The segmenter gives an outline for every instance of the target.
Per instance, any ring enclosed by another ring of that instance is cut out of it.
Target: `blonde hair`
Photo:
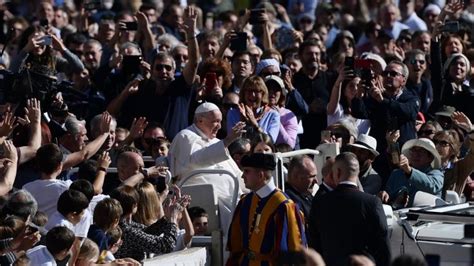
[[[97,261],[99,257],[99,248],[97,244],[89,238],[85,238],[80,248],[80,249],[77,260],[82,260],[85,262],[97,262]]]
[[[240,101],[245,103],[245,95],[246,91],[253,89],[256,89],[262,92],[262,101],[261,105],[267,105],[269,101],[268,98],[268,89],[264,81],[261,77],[257,76],[251,76],[247,78],[246,78],[239,93],[239,95]]]
[[[161,203],[158,196],[157,192],[154,187],[151,183],[145,181],[138,185],[137,186],[137,191],[139,195],[138,205],[137,212],[133,216],[133,220],[139,223],[146,225],[151,225],[163,216],[163,211]]]

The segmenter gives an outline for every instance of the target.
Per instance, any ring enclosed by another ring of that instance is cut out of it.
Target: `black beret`
[[[241,163],[242,167],[250,167],[263,169],[268,170],[274,170],[276,166],[275,160],[273,155],[271,154],[257,153],[252,153],[254,154],[246,155],[241,159]]]

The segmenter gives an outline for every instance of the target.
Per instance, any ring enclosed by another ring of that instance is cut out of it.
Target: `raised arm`
[[[141,117],[137,118],[134,118],[130,129],[129,134],[126,138],[120,145],[120,147],[132,144],[134,140],[141,137],[142,135],[144,130],[148,124],[145,117]]]
[[[108,137],[109,135],[112,117],[109,113],[105,112],[102,115],[101,123],[99,128],[100,130],[98,137],[86,145],[82,150],[72,153],[67,156],[65,161],[63,164],[63,169],[68,169],[75,166],[80,163],[92,157],[100,148]]]
[[[237,37],[237,35],[235,31],[232,30],[225,33],[223,42],[220,46],[218,51],[216,53],[216,58],[223,59],[223,58],[225,51],[229,46],[232,39]]]
[[[104,151],[99,157],[97,161],[97,171],[96,176],[93,183],[94,191],[95,195],[101,194],[107,171],[107,169],[111,163],[111,159],[108,152]]]
[[[50,35],[52,39],[52,45],[55,50],[59,51],[64,58],[58,57],[57,58],[56,69],[60,72],[72,71],[76,73],[79,73],[84,70],[85,67],[81,61],[75,54],[68,50],[61,40],[56,36],[54,34],[50,34]]]
[[[327,107],[327,114],[329,115],[333,115],[336,111],[341,95],[341,91],[342,83],[344,79],[344,76],[340,69],[338,77],[332,89],[331,95]]]
[[[132,95],[138,92],[139,86],[139,84],[141,80],[136,78],[127,84],[125,88],[121,91],[119,95],[112,100],[107,107],[107,111],[112,115],[116,117],[119,113],[125,101]]]
[[[25,112],[27,117],[30,122],[29,126],[30,132],[30,138],[27,146],[19,147],[20,153],[18,161],[18,165],[24,163],[32,159],[36,156],[36,151],[40,148],[41,144],[41,114],[40,101],[34,98],[27,100],[27,107],[25,108]]]
[[[183,70],[183,76],[187,84],[190,86],[193,84],[196,74],[198,65],[199,55],[198,45],[196,35],[196,25],[197,13],[195,7],[189,6],[185,9],[184,16],[184,20],[183,27],[186,33],[186,37],[189,57],[189,59],[185,66]]]
[[[13,187],[17,171],[18,161],[18,157],[16,149],[11,140],[6,140],[3,144],[5,154],[5,158],[3,163],[4,167],[3,171],[4,175],[0,179],[0,196],[6,195]]]
[[[150,51],[154,49],[155,45],[155,39],[153,38],[153,34],[151,30],[150,24],[147,17],[146,16],[143,12],[137,12],[136,16],[138,25],[139,32],[143,38],[143,44],[142,42],[143,50],[143,55],[147,55]]]

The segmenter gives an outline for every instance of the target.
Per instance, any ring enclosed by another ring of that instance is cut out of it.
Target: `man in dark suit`
[[[313,198],[312,194],[312,190],[314,186],[316,180],[317,170],[316,166],[311,158],[306,155],[293,157],[290,163],[288,171],[288,180],[285,187],[285,192],[300,208],[303,212],[306,221],[308,220]]]
[[[390,265],[390,250],[388,240],[388,230],[385,216],[381,202],[377,197],[360,191],[357,186],[357,182],[359,171],[359,166],[357,158],[353,153],[345,152],[337,155],[333,168],[333,174],[338,185],[335,190],[322,196],[313,204],[311,212],[316,219],[311,223],[309,228],[311,236],[310,246],[316,249],[321,254],[328,265],[342,265],[347,264],[350,255],[357,254],[363,254],[373,258],[377,265]]]
[[[313,198],[312,205],[313,206],[318,199],[322,196],[328,193],[333,190],[337,185],[332,175],[332,168],[335,162],[334,158],[328,158],[325,163],[321,171],[323,178],[322,182]],[[314,222],[314,218],[310,218],[312,222]],[[312,217],[311,213],[309,217]]]

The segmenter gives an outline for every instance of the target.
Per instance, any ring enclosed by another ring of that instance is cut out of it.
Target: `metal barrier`
[[[224,242],[226,239],[222,231],[213,231],[211,233],[212,237],[197,238],[196,240],[209,247],[210,243],[211,251],[211,265],[224,265]],[[201,169],[192,171],[186,176],[181,179],[178,183],[180,187],[186,184],[192,177],[200,175],[211,174],[227,175],[227,176],[231,177],[234,182],[234,190],[232,196],[232,213],[236,206],[239,195],[239,182],[238,177],[231,172],[225,169]],[[220,212],[218,216],[219,221],[221,221]],[[195,240],[193,237],[193,241]]]
[[[281,188],[281,190],[285,191],[285,187],[284,172],[283,160],[284,158],[288,158],[296,156],[307,155],[313,155],[317,156],[321,154],[320,151],[316,150],[308,149],[303,149],[301,150],[293,151],[282,153],[279,152],[274,154],[277,161],[277,166],[275,180],[275,185],[280,188]]]
[[[224,169],[199,169],[201,170],[196,170],[192,171],[186,176],[179,180],[178,183],[180,187],[184,185],[190,178],[198,175],[209,174],[216,174],[227,175],[231,177],[233,179],[234,183],[234,189],[232,199],[233,207],[234,209],[237,204],[239,188],[239,182],[238,177],[234,175],[234,173]]]
[[[184,266],[197,266],[195,265],[204,266],[206,263],[206,249],[201,247],[201,248],[195,247],[197,248],[191,248],[179,251],[157,256],[153,258],[144,260],[142,265],[149,266],[147,265],[166,266],[177,266],[175,265]]]

